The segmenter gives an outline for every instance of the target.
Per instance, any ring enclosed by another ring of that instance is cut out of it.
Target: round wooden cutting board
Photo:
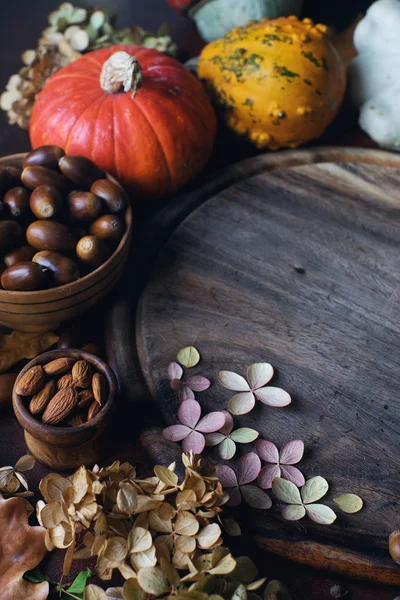
[[[190,373],[207,375],[214,385],[197,396],[205,412],[225,408],[232,394],[217,382],[217,372],[224,368],[245,375],[247,366],[254,362],[269,361],[275,369],[273,384],[286,389],[292,397],[292,404],[285,408],[271,408],[258,403],[250,414],[235,418],[236,426],[250,426],[260,431],[260,436],[281,446],[292,439],[304,439],[306,451],[300,466],[306,476],[322,475],[331,483],[325,500],[339,516],[332,526],[318,525],[306,518],[297,523],[283,522],[277,505],[270,511],[248,509],[246,517],[259,545],[274,552],[302,562],[392,584],[400,584],[400,570],[388,555],[388,535],[400,526],[400,162],[399,156],[379,151],[341,149],[315,149],[262,157],[231,167],[216,183],[217,193],[197,194],[198,206],[183,220],[161,251],[141,299],[137,320],[137,345],[142,371],[167,424],[175,423],[178,403],[166,379],[165,368],[182,346],[196,345],[203,359]],[[344,492],[358,493],[366,502],[362,512],[346,516],[333,504],[333,498]]]

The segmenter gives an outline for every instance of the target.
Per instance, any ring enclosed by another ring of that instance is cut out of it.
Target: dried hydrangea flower
[[[201,413],[201,409],[200,404],[195,400],[189,399],[183,401],[180,406],[178,412],[178,418],[181,424],[170,426],[163,430],[163,438],[172,441],[182,441],[182,448],[185,453],[191,451],[195,454],[201,454],[205,445],[205,440],[204,433],[211,433],[219,430],[225,424],[225,415],[221,412],[212,412],[200,419]]]
[[[234,421],[232,415],[227,411],[222,411],[225,415],[225,424],[218,432],[206,434],[205,437],[207,446],[218,446],[219,456],[225,460],[230,460],[236,454],[236,443],[250,443],[256,440],[259,434],[255,429],[245,427],[234,430]]]
[[[217,475],[220,480],[222,485],[229,493],[229,499],[227,504],[231,506],[237,506],[241,504],[242,497],[251,506],[255,508],[268,509],[273,505],[268,495],[257,487],[249,484],[257,479],[261,469],[261,461],[257,454],[250,452],[241,457],[236,466],[236,471],[230,467],[225,465],[217,465],[216,470]]]
[[[301,489],[301,493],[295,484],[282,478],[275,478],[272,484],[272,490],[279,500],[288,504],[282,510],[282,517],[287,520],[297,520],[301,519],[307,514],[309,518],[318,523],[327,525],[333,523],[336,519],[336,514],[331,508],[323,504],[315,503],[322,498],[327,492],[329,488],[328,482],[320,476],[316,476],[306,481],[305,485]]]
[[[189,377],[186,381],[182,381],[183,373],[182,367],[176,362],[171,362],[167,369],[167,375],[170,380],[171,387],[178,395],[181,402],[188,399],[195,399],[194,392],[200,392],[210,388],[211,383],[207,378],[197,375]]]
[[[256,399],[269,406],[278,407],[284,407],[291,403],[291,397],[287,392],[280,388],[269,386],[267,388],[267,383],[272,379],[274,372],[273,367],[268,363],[254,363],[247,369],[247,380],[243,377],[231,371],[220,371],[218,378],[221,384],[228,389],[232,391],[239,392],[229,400],[228,407],[231,412],[236,415],[241,415],[249,413],[255,405]]]
[[[14,467],[8,466],[0,468],[0,493],[6,496],[14,496],[24,497],[33,496],[33,492],[29,491],[29,486],[25,477],[22,473],[32,469],[35,464],[35,458],[31,455],[23,455],[17,462]],[[17,492],[21,486],[26,490],[22,492]]]
[[[262,468],[258,477],[258,484],[263,489],[271,489],[273,480],[280,477],[292,482],[297,486],[303,486],[305,482],[304,476],[298,468],[293,466],[302,459],[304,452],[304,443],[300,440],[294,440],[288,443],[279,451],[275,444],[267,440],[259,439],[256,443],[256,452],[263,461],[270,464]]]

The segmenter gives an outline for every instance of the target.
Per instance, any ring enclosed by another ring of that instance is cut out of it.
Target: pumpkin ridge
[[[164,149],[152,124],[147,115],[138,101],[140,96],[135,99],[135,103],[137,107],[140,111],[143,116],[148,123],[150,128],[153,132],[154,136],[162,154],[168,175],[170,183],[170,188],[173,192],[175,189],[173,182],[172,172]]]
[[[111,96],[112,112],[112,146],[114,150],[113,151],[113,161],[116,174],[118,179],[121,179],[120,172],[119,167],[118,169],[117,153],[117,149],[115,141],[116,122],[115,119],[115,104],[112,97]]]
[[[99,111],[101,106],[103,103],[104,99],[103,95],[96,100],[92,103],[87,106],[85,110],[81,113],[74,123],[74,124],[71,128],[64,149],[67,154],[69,150],[70,141],[76,126],[82,119],[89,110],[93,110],[93,106],[97,104],[97,102],[100,106],[99,107]]]

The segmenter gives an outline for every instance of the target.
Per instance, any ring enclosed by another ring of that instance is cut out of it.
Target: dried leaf
[[[250,483],[256,479],[260,472],[261,468],[261,462],[259,457],[255,452],[250,452],[241,457],[237,464],[236,470],[237,476],[237,480],[240,485],[244,485]]]
[[[172,471],[167,468],[157,464],[154,468],[154,473],[163,483],[169,487],[176,487],[178,483],[178,476]]]
[[[307,504],[305,507],[308,517],[319,524],[328,525],[332,524],[336,519],[337,517],[333,510],[329,507],[325,505],[321,504]]]
[[[275,478],[272,483],[272,489],[277,498],[282,501],[288,504],[302,505],[302,501],[299,490],[293,483],[283,479],[284,478]]]
[[[10,335],[0,334],[0,373],[4,373],[11,367],[22,359],[31,359],[47,350],[57,342],[58,336],[51,332],[47,333],[29,333],[14,331]]]
[[[272,502],[269,496],[262,490],[255,486],[249,485],[244,485],[240,489],[242,496],[248,505],[254,508],[261,509],[263,510],[268,509],[272,506]]]
[[[178,362],[185,367],[190,368],[194,367],[199,363],[200,359],[200,355],[197,349],[191,345],[187,347],[183,348],[178,352],[177,357]]]
[[[218,377],[219,381],[223,386],[232,391],[243,392],[247,392],[251,389],[249,385],[245,379],[241,376],[231,371],[223,371],[225,370],[219,372]]]
[[[274,373],[273,367],[268,363],[254,363],[248,368],[247,373],[247,377],[250,387],[254,390],[266,385],[272,378]]]
[[[5,501],[0,495],[0,526],[2,549],[0,560],[0,599],[5,600],[44,600],[48,597],[49,585],[47,581],[35,585],[23,579],[24,573],[36,567],[46,554],[45,540],[45,530],[41,527],[32,527],[28,525],[28,517],[24,500],[20,498],[12,498]]]
[[[239,443],[250,443],[254,441],[258,438],[259,434],[257,431],[251,428],[243,427],[231,432],[230,437],[232,441]]]
[[[146,593],[151,594],[157,596],[167,593],[169,589],[167,577],[159,567],[148,567],[140,570],[138,574],[138,582],[140,586]]]
[[[83,600],[108,600],[108,598],[104,590],[103,590],[99,587],[93,584],[89,584],[85,589],[83,598],[85,599]]]
[[[19,459],[14,467],[16,471],[23,472],[33,469],[35,465],[36,460],[35,459],[32,455],[24,455]]]
[[[328,482],[324,478],[319,476],[315,476],[307,480],[301,491],[301,496],[304,504],[307,504],[315,502],[322,498],[327,492],[329,488]]]
[[[349,514],[353,514],[359,512],[363,507],[363,500],[357,495],[350,493],[346,493],[334,498],[334,501],[342,511]]]

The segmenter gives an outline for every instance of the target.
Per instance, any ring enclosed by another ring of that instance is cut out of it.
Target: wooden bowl
[[[92,466],[110,451],[110,440],[112,436],[108,433],[111,423],[118,389],[115,375],[107,364],[99,358],[82,350],[68,349],[45,352],[28,363],[20,372],[15,383],[13,393],[13,408],[17,419],[24,430],[25,441],[29,449],[36,459],[52,468],[59,470],[75,469],[82,465]],[[85,424],[75,427],[62,427],[45,425],[28,411],[29,398],[18,395],[15,390],[18,382],[27,370],[37,365],[44,365],[53,360],[62,357],[69,357],[78,360],[84,359],[92,365],[94,369],[105,377],[108,387],[108,398],[102,409],[97,416]]]
[[[29,292],[7,291],[0,288],[0,323],[12,329],[30,332],[43,332],[54,330],[63,322],[76,317],[80,314],[87,311],[95,305],[114,287],[121,275],[128,257],[132,230],[132,212],[129,204],[125,214],[126,230],[117,248],[107,261],[91,273],[72,283],[49,289]],[[7,156],[0,158],[0,164],[20,166],[25,155],[21,153]],[[106,175],[110,180],[117,182],[111,175]]]

